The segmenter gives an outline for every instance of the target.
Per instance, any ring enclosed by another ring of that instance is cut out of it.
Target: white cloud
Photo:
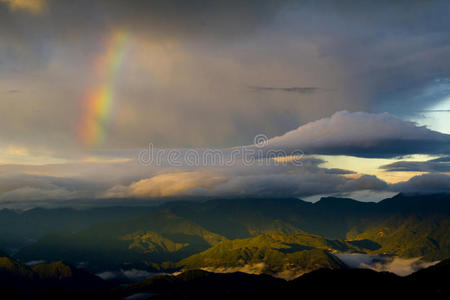
[[[362,157],[393,157],[410,154],[450,154],[450,135],[430,130],[423,126],[419,127],[415,123],[402,120],[388,113],[378,114],[365,113],[361,112],[353,113],[342,111],[334,114],[330,117],[305,124],[281,136],[270,139],[263,148],[265,151],[274,150],[284,150],[288,153],[295,153],[295,151],[301,151],[307,154],[340,155],[346,155]],[[256,149],[256,145],[248,147]]]
[[[34,260],[32,261],[31,261],[24,263],[28,266],[35,266],[41,264],[43,264],[47,261],[43,260]]]
[[[339,253],[341,254],[336,254],[342,261],[350,267],[355,268],[366,268],[371,269],[377,271],[385,271],[394,273],[400,276],[406,276],[415,272],[421,269],[426,268],[435,264],[440,261],[431,262],[423,261],[420,257],[416,258],[412,258],[406,259],[406,258],[377,255],[362,254],[356,253]]]
[[[406,259],[398,257],[394,257],[394,259],[387,263],[376,262],[373,266],[367,266],[365,267],[373,269],[377,271],[386,271],[394,273],[401,276],[406,276],[415,272],[421,269],[426,268],[435,264],[440,261],[430,262],[421,261],[421,258],[414,258]]]
[[[144,270],[136,269],[132,268],[134,269],[124,270],[122,269],[118,271],[106,271],[98,273],[96,275],[105,280],[121,279],[127,279],[133,281],[141,281],[149,278],[155,276],[165,274],[163,273],[152,273]]]

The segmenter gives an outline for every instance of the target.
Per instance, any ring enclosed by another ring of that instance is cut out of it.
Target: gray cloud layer
[[[279,166],[272,166],[244,168],[237,167],[224,169],[211,168],[207,169],[182,169],[160,170],[151,175],[139,175],[138,180],[132,180],[128,177],[116,178],[115,186],[112,181],[105,183],[109,178],[98,179],[94,174],[87,176],[82,180],[73,177],[65,178],[22,174],[18,173],[9,178],[0,176],[0,207],[67,206],[91,206],[121,204],[126,203],[130,205],[150,203],[147,201],[166,201],[184,199],[260,197],[282,198],[287,197],[299,197],[303,198],[315,195],[358,195],[362,196],[369,191],[382,195],[390,192],[423,193],[450,192],[450,176],[443,174],[428,174],[416,176],[405,182],[394,184],[388,184],[374,176],[365,175],[353,178],[328,173],[326,169],[319,168],[313,164],[305,167]],[[125,169],[131,165],[121,164],[117,168]],[[133,173],[129,168],[128,173]]]
[[[403,172],[450,172],[450,157],[446,156],[447,157],[443,157],[422,162],[412,161],[400,161],[390,164],[381,166],[380,168],[389,171],[394,172],[398,171]]]
[[[295,1],[181,1],[133,1],[105,0],[89,1],[49,0],[45,9],[38,13],[29,13],[23,10],[11,10],[6,3],[0,1],[0,90],[18,90],[22,92],[2,95],[0,110],[7,112],[0,121],[0,143],[12,142],[35,149],[49,148],[59,156],[68,156],[77,143],[74,138],[82,110],[82,101],[92,84],[92,63],[103,50],[104,42],[113,31],[120,29],[130,33],[134,42],[124,64],[116,91],[115,114],[106,129],[105,148],[125,148],[142,147],[151,142],[163,147],[198,147],[207,146],[224,147],[248,143],[258,133],[275,136],[306,123],[326,116],[340,110],[359,111],[388,111],[400,115],[413,115],[442,100],[450,92],[443,79],[450,77],[450,40],[448,36],[450,4],[446,1]],[[285,93],[252,93],[247,86],[280,88]],[[300,83],[306,87],[321,87],[332,89],[333,93],[308,92],[312,89],[296,88]]]
[[[252,90],[259,91],[274,91],[289,92],[301,94],[311,94],[319,91],[323,89],[316,87],[271,87],[259,86],[255,86],[253,87],[248,87]]]
[[[367,157],[392,157],[408,154],[449,153],[450,135],[438,133],[386,114],[374,114],[339,112],[330,117],[306,124],[282,136],[271,139],[264,145],[244,146],[241,151],[256,150],[264,159],[248,160],[244,157],[233,157],[230,163],[190,160],[184,154],[192,152],[202,157],[209,149],[165,149],[160,161],[154,161],[150,164],[134,159],[123,161],[57,164],[37,166],[17,165],[0,165],[0,202],[4,206],[65,205],[74,199],[74,205],[82,203],[79,199],[97,199],[97,203],[107,204],[109,198],[166,200],[185,198],[236,197],[305,197],[327,194],[347,195],[354,193],[362,196],[364,190],[382,194],[386,192],[450,192],[450,176],[434,172],[445,171],[450,159],[446,156],[421,163],[401,161],[381,168],[391,171],[420,171],[432,173],[414,177],[405,182],[389,184],[372,175],[358,175],[350,170],[321,167],[324,160],[308,156],[302,156],[295,160],[277,161],[266,158],[270,150],[284,150],[286,154],[301,149],[308,154],[337,154]],[[238,148],[217,150],[220,155],[227,156]],[[181,160],[174,161],[167,154],[173,151],[181,155]],[[157,151],[150,155],[159,155]],[[131,153],[127,151],[125,157]]]
[[[301,166],[289,164],[278,164],[274,162],[262,165],[256,163],[244,166],[239,163],[228,167],[188,167],[168,168],[144,167],[132,162],[103,164],[85,164],[77,168],[84,172],[78,176],[67,174],[63,177],[57,174],[65,174],[64,169],[71,169],[64,165],[47,167],[43,166],[29,166],[15,167],[12,174],[12,168],[3,167],[4,174],[0,176],[0,202],[2,206],[69,205],[73,199],[72,205],[85,204],[79,199],[95,199],[100,204],[106,198],[134,198],[160,200],[187,198],[233,197],[304,197],[322,193],[340,193],[361,190],[387,190],[387,184],[373,176],[364,176],[356,178],[347,178],[340,175],[350,173],[343,170],[327,169],[317,166],[324,161],[313,158],[304,158]],[[47,172],[53,176],[31,175],[26,173],[42,173]],[[103,173],[102,178],[98,177],[97,173]],[[115,169],[124,171],[109,172]]]

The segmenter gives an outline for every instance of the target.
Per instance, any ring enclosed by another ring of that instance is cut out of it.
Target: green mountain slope
[[[94,270],[102,271],[106,269],[131,268],[136,266],[156,271],[160,268],[159,264],[165,261],[176,261],[204,250],[226,239],[225,238],[209,231],[190,221],[166,212],[162,212],[148,215],[131,221],[121,222],[113,222],[96,225],[77,233],[64,233],[45,236],[32,246],[26,247],[19,252],[16,256],[24,260],[34,260],[38,259],[51,260],[61,260],[76,264],[82,262],[88,262],[90,267]]]
[[[438,215],[426,217],[413,216],[404,217],[400,216],[394,216],[375,222],[360,232],[356,227],[346,235],[350,239],[366,239],[375,242],[381,246],[381,247],[371,253],[384,253],[406,257],[423,257],[424,259],[432,261],[444,259],[450,257],[450,218]]]
[[[224,241],[205,251],[194,255],[179,262],[178,265],[186,269],[204,269],[222,272],[241,271],[249,273],[264,273],[290,279],[313,270],[323,268],[342,268],[346,266],[336,257],[329,252],[335,250],[348,251],[352,246],[342,241],[331,241],[319,236],[305,233],[299,234],[265,234],[246,239],[238,239],[230,241]]]
[[[30,268],[23,264],[9,257],[0,257],[0,281],[4,282],[4,283],[14,279],[15,280],[20,280],[27,281],[35,279],[35,274]]]
[[[3,299],[55,299],[55,292],[62,293],[68,293],[94,292],[107,291],[111,286],[100,278],[85,271],[61,262],[57,262],[37,265],[31,268],[20,262],[8,257],[0,257],[0,296]],[[62,295],[60,298],[66,298]]]
[[[47,234],[65,232],[76,232],[87,228],[95,224],[113,221],[122,221],[135,219],[148,213],[151,208],[127,207],[104,207],[102,208],[74,209],[70,208],[59,208],[51,209],[37,208],[23,211],[19,211],[7,209],[0,209],[0,249],[11,253],[14,250],[28,245]]]

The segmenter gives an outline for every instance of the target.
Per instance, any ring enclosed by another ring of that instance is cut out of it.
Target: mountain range
[[[420,258],[426,261],[438,261],[450,257],[450,196],[446,194],[422,195],[399,195],[377,203],[356,201],[352,199],[327,197],[313,203],[294,198],[282,199],[218,199],[198,202],[188,201],[171,202],[156,206],[133,208],[52,209],[37,209],[21,212],[4,210],[0,213],[10,217],[1,219],[3,224],[0,241],[16,241],[14,246],[20,246],[12,251],[7,242],[0,245],[9,254],[21,261],[65,261],[73,265],[83,265],[89,270],[96,273],[107,270],[136,269],[152,272],[170,272],[193,269],[201,269],[219,272],[243,271],[249,273],[263,273],[289,279],[320,268],[342,269],[345,264],[337,255],[341,253],[359,253],[406,258]],[[17,228],[13,225],[28,220]]]

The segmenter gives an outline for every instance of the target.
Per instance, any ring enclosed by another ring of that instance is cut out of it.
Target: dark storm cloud
[[[417,176],[412,177],[410,180],[391,185],[391,189],[395,191],[403,192],[408,193],[415,193],[413,192],[422,193],[427,193],[450,192],[450,176],[445,174],[432,173],[430,174],[425,174]]]
[[[260,1],[252,0],[243,2],[238,0],[224,1],[213,1],[195,0],[191,1],[177,0],[133,0],[129,1],[115,0],[50,0],[44,1],[45,6],[40,12],[34,12],[12,8],[7,4],[15,1],[0,2],[0,63],[14,71],[23,69],[42,68],[56,52],[58,47],[64,47],[66,51],[70,51],[71,45],[84,50],[77,54],[85,57],[95,46],[97,41],[103,37],[106,32],[119,29],[130,31],[152,38],[168,37],[180,39],[213,38],[216,42],[247,36],[270,22],[284,5],[286,1],[265,0]]]
[[[11,11],[6,3],[0,2],[0,36],[41,44],[34,46],[35,53],[45,56],[46,48],[57,40],[66,41],[68,36],[78,35],[78,38],[97,38],[105,30],[118,27],[140,31],[150,36],[157,35],[171,35],[179,37],[200,38],[213,38],[216,43],[239,38],[263,29],[281,14],[293,17],[290,31],[295,36],[327,37],[326,42],[321,41],[318,50],[320,55],[337,56],[346,61],[349,67],[361,66],[359,72],[362,77],[368,76],[371,83],[376,83],[380,93],[384,93],[408,87],[413,82],[424,84],[424,75],[428,79],[443,75],[448,72],[442,62],[447,61],[449,40],[447,30],[450,26],[450,22],[447,16],[450,6],[447,1],[329,1],[259,0],[240,1],[236,0],[215,0],[211,1],[199,0],[186,1],[182,0],[133,0],[129,1],[113,0],[48,0],[46,8],[39,14],[28,14],[22,11]],[[424,74],[411,74],[411,70],[429,68]],[[431,55],[442,57],[437,61],[430,60]],[[409,58],[415,58],[415,64],[410,64]]]
[[[331,168],[329,169],[325,169],[325,173],[330,174],[343,175],[356,174],[356,172],[348,170],[337,168]]]
[[[71,133],[79,120],[76,114],[92,73],[92,62],[104,48],[103,42],[116,30],[126,30],[138,41],[134,54],[147,52],[143,42],[154,43],[164,50],[139,59],[129,58],[118,92],[124,100],[117,111],[124,117],[112,124],[105,142],[108,148],[142,147],[150,141],[165,147],[191,147],[204,146],[225,147],[247,143],[262,131],[271,136],[279,135],[298,126],[342,110],[355,111],[387,111],[399,115],[412,115],[441,100],[449,91],[445,78],[450,78],[450,39],[448,34],[450,5],[449,1],[236,1],[191,1],[49,0],[42,10],[35,12],[10,8],[4,1],[0,1],[0,82],[2,91],[14,86],[24,91],[0,104],[0,110],[10,111],[0,122],[0,138],[34,149],[38,146],[49,147],[63,157],[74,145]],[[242,92],[242,85],[269,88],[260,93]],[[178,48],[173,51],[158,39],[175,41]],[[153,62],[168,62],[160,68],[154,68]],[[335,91],[331,93],[321,93],[321,87]],[[42,109],[36,114],[33,105]],[[181,126],[167,120],[176,120]]]
[[[391,172],[398,172],[396,171],[405,172],[450,172],[450,157],[445,157],[434,159],[422,162],[410,161],[400,161],[390,164],[381,166],[380,168]]]
[[[443,84],[435,81],[450,77],[450,37],[449,32],[450,20],[447,16],[450,11],[450,1],[320,1],[314,8],[303,3],[295,16],[298,20],[294,30],[297,36],[312,36],[316,40],[319,54],[323,57],[335,58],[341,62],[346,74],[351,74],[353,81],[351,86],[346,88],[362,90],[372,110],[381,112],[388,111],[400,115],[415,115],[417,110],[426,108],[442,99],[442,92],[449,96],[450,91],[441,91]]]
[[[303,94],[310,94],[323,90],[323,89],[316,87],[276,87],[256,86],[252,86],[248,88],[254,91],[259,91],[263,92],[268,91],[274,91],[289,92]]]
[[[187,34],[195,36],[202,36],[210,34],[219,34],[219,36],[239,35],[247,33],[271,21],[287,1],[264,0],[258,1],[254,0],[246,1],[231,0],[227,1],[216,1],[194,0],[190,1],[178,0],[133,0],[129,1],[115,0],[79,0],[75,1],[67,0],[47,0],[45,9],[38,13],[27,13],[23,11],[10,10],[7,4],[0,2],[1,32],[10,36],[29,37],[44,29],[43,36],[50,34],[54,37],[64,38],[64,34],[75,32],[91,34],[112,27],[122,27],[128,29],[143,30],[150,35],[155,34]]]

